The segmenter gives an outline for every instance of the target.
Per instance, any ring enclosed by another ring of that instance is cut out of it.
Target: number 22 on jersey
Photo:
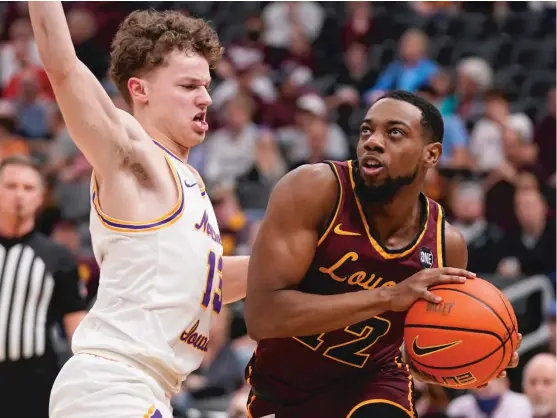
[[[207,273],[205,290],[202,297],[201,304],[205,310],[212,303],[212,310],[219,315],[222,307],[222,280],[223,260],[223,256],[218,256],[210,249],[207,259]],[[215,277],[218,280],[218,287],[214,288]],[[214,276],[217,272],[217,277]]]
[[[371,355],[366,353],[380,338],[387,334],[390,329],[391,324],[389,320],[376,316],[365,321],[345,327],[344,332],[354,337],[345,342],[340,344],[330,345],[323,351],[322,355],[335,361],[354,367],[363,368]],[[297,341],[301,343],[313,351],[317,351],[327,341],[327,333],[300,337],[292,337]]]

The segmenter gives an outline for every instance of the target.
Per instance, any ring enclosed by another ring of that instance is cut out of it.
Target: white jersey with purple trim
[[[166,153],[165,157],[173,173],[179,193],[177,204],[165,215],[150,222],[139,223],[117,220],[103,213],[94,182],[91,188],[92,203],[90,229],[94,253],[101,270],[97,301],[73,335],[72,348],[74,353],[87,353],[125,362],[146,369],[170,390],[176,390],[178,384],[190,373],[198,368],[207,348],[212,313],[220,313],[222,302],[222,245],[214,211],[199,175],[161,145],[156,143]]]

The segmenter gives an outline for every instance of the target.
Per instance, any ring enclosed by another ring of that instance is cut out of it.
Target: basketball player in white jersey
[[[94,76],[76,57],[61,2],[29,2],[30,15],[39,52],[71,136],[94,168],[92,183],[91,235],[96,258],[102,268],[97,301],[74,334],[72,347],[75,355],[66,363],[53,387],[50,405],[50,418],[172,418],[169,399],[189,373],[197,369],[207,348],[211,316],[219,313],[222,304],[244,297],[248,258],[222,258],[222,247],[215,216],[201,179],[186,162],[189,149],[203,141],[208,126],[204,119],[211,100],[207,90],[211,80],[209,69],[221,57],[222,51],[217,35],[204,21],[186,17],[178,12],[133,12],[122,24],[114,40],[111,55],[111,76],[132,109],[133,116],[117,109]]]

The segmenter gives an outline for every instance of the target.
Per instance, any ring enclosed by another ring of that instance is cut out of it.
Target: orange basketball
[[[518,325],[514,311],[508,299],[494,286],[485,280],[477,278],[469,280],[464,284],[437,285],[430,289],[434,294],[442,296],[443,300],[439,305],[420,300],[413,304],[407,313],[404,334],[407,355],[416,371],[446,387],[464,389],[477,387],[496,377],[509,363],[518,343]]]

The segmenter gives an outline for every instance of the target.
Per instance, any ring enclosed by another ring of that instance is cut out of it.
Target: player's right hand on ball
[[[448,284],[453,283],[460,284],[464,283],[467,279],[472,279],[476,277],[476,274],[463,269],[448,267],[433,269],[425,269],[419,272],[390,288],[386,288],[390,293],[390,311],[407,311],[415,301],[421,298],[433,303],[440,303],[443,299],[428,290],[429,287],[440,284]]]

